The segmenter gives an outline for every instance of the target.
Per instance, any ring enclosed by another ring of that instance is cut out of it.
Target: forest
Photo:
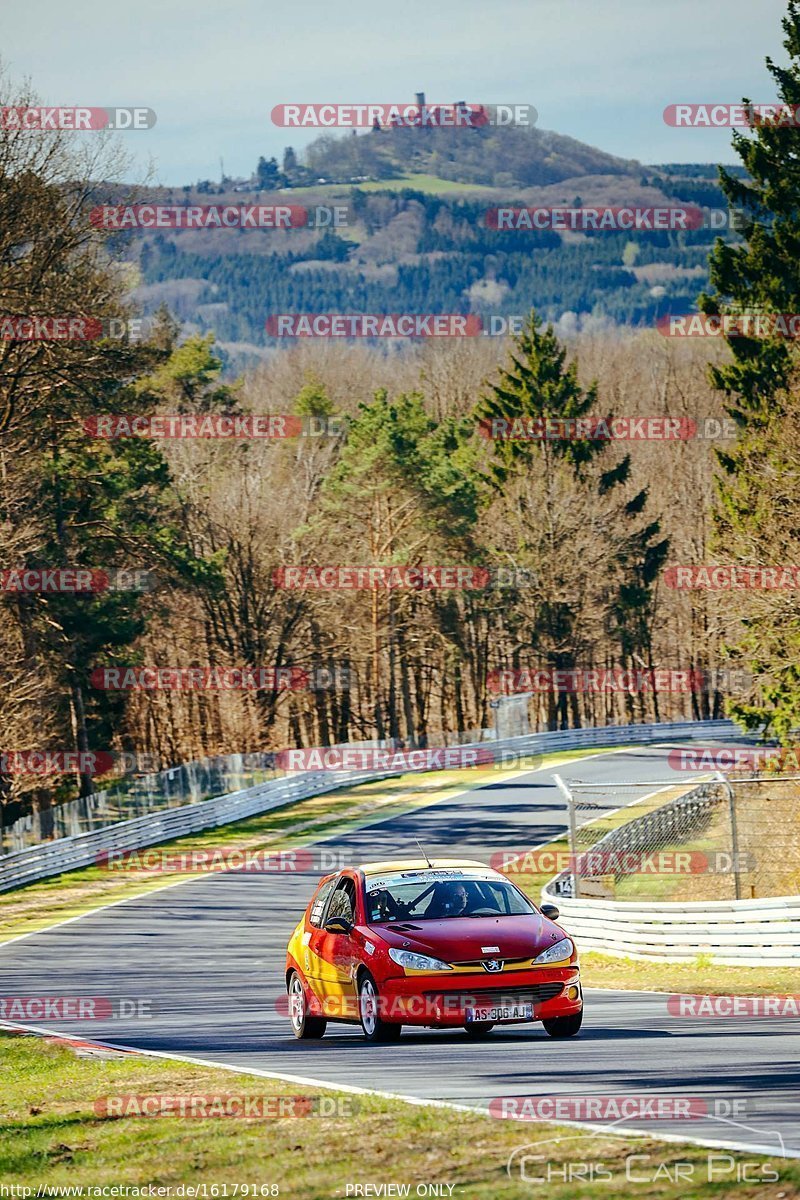
[[[201,279],[206,329],[160,305],[142,337],[5,337],[0,343],[0,537],[6,568],[88,572],[116,583],[57,591],[5,583],[2,662],[3,796],[8,815],[99,786],[80,756],[91,752],[139,754],[163,766],[224,753],[392,738],[412,747],[442,744],[492,728],[497,697],[529,686],[532,728],[733,714],[788,741],[800,720],[797,600],[793,589],[686,582],[685,568],[730,563],[777,566],[797,560],[799,452],[795,345],[784,336],[668,339],[651,325],[662,312],[698,307],[703,314],[798,312],[797,130],[760,127],[753,136],[733,134],[742,169],[720,173],[722,205],[741,214],[736,234],[716,239],[710,232],[583,238],[565,245],[555,233],[499,235],[480,222],[481,200],[351,191],[359,241],[331,232],[273,252],[211,254],[159,234],[138,244],[89,220],[119,168],[109,141],[78,150],[61,133],[0,131],[0,311],[13,316],[81,318],[104,330],[129,328],[142,285]],[[341,342],[303,339],[274,348],[238,374],[226,359],[225,339],[253,340],[269,312],[329,308],[360,312],[482,311],[521,313],[514,337]],[[8,755],[30,747],[34,727],[42,748],[78,752],[79,770],[39,779],[12,769]],[[497,429],[617,422],[646,434],[496,436]],[[800,19],[786,26],[791,68],[775,74],[784,101],[800,97]],[[676,188],[702,202],[697,176],[675,172]],[[356,568],[398,569],[391,586],[356,572]],[[123,416],[127,435],[102,436],[102,420]],[[222,431],[181,437],[181,418]],[[600,325],[563,322],[566,312],[597,314]],[[659,265],[665,286],[635,271]],[[372,265],[352,269],[366,245]],[[118,686],[147,668],[146,683]],[[554,675],[573,686],[539,686]]]

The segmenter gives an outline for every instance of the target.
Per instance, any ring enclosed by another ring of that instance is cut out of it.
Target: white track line
[[[17,935],[0,942],[0,950],[19,941],[46,933],[90,916],[103,912],[108,909],[137,900],[146,899],[151,895],[155,895],[170,888],[197,881],[207,877],[202,874],[192,874],[185,877],[152,889],[119,899],[53,923],[44,928]],[[523,775],[532,774],[558,767],[567,763],[586,761],[604,756],[608,754],[625,753],[630,753],[642,748],[640,745],[628,748],[612,748],[578,758],[565,760],[561,763],[555,762],[531,771],[524,769],[515,772],[511,777],[516,778]],[[379,816],[374,822],[368,822],[358,826],[358,830],[368,828],[373,824],[379,824],[392,817]],[[339,834],[333,833],[326,837],[307,843],[307,846],[314,846]],[[451,799],[468,794],[476,789],[467,787],[464,791],[456,793]],[[432,800],[426,807],[432,807],[442,801]],[[338,832],[345,836],[350,831],[346,828]],[[215,874],[224,874],[224,872],[215,872]],[[308,847],[296,847],[302,849]],[[0,905],[0,913],[3,909]],[[541,843],[545,845],[550,843]]]
[[[0,950],[19,941],[44,934],[109,909],[138,900],[146,899],[151,895],[156,895],[171,888],[194,881],[204,876],[190,876],[163,885],[150,891],[142,892],[113,901],[109,902],[98,907],[58,921],[44,928],[31,931],[14,936],[0,943]]]
[[[782,1149],[779,1154],[774,1146],[683,1136],[616,1125],[612,1128],[604,1124],[578,1121],[530,1122],[522,1118],[494,1118],[487,1108],[444,1100],[430,1099],[355,1085],[335,1084],[312,1077],[236,1065],[198,1057],[151,1050],[144,1050],[124,1044],[92,1040],[92,1044],[102,1048],[133,1053],[150,1058],[184,1062],[193,1065],[235,1073],[358,1095],[368,1095],[420,1107],[434,1107],[465,1113],[485,1115],[490,1120],[516,1120],[519,1125],[534,1125],[538,1128],[555,1125],[588,1130],[612,1136],[637,1138],[720,1149],[725,1149],[784,1158],[800,1158],[800,1150]],[[14,1027],[42,1036],[64,1039],[68,1035],[36,1026],[18,1025],[14,1022]]]
[[[429,1099],[352,1085],[336,1084],[314,1078],[225,1063],[166,1052],[143,1050],[137,1047],[114,1043],[96,1041],[96,1046],[135,1053],[148,1057],[186,1062],[192,1064],[336,1091],[374,1096],[418,1106],[443,1108],[461,1112],[489,1114],[487,1109],[441,1100]],[[665,1133],[646,1133],[629,1127],[616,1127],[612,1130],[603,1125],[585,1122],[562,1122],[567,1125],[617,1136],[635,1137],[714,1148],[775,1155],[775,1148],[728,1141],[695,1138]],[[113,907],[147,897],[150,892],[118,900],[59,922],[45,929],[22,934],[0,944],[0,949],[13,943],[63,926]],[[598,758],[610,754],[630,753],[646,748],[660,748],[656,746],[635,746],[627,748],[617,747],[579,758],[567,760],[570,764]],[[34,1026],[14,1026],[44,1036],[60,1038],[77,1036]],[[196,875],[153,890],[153,895],[182,884],[197,881]],[[627,989],[587,989],[599,991],[619,991],[632,994],[670,994]],[[788,1151],[784,1149],[781,1157],[800,1158],[800,1151]],[[562,838],[563,833],[533,848],[538,849]],[[551,769],[560,764],[552,763],[525,774]],[[672,787],[670,785],[639,799],[637,803]],[[530,1124],[521,1119],[520,1124]]]

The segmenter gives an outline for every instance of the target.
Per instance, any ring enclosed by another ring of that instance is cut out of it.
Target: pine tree
[[[800,503],[797,487],[798,459],[794,433],[800,412],[796,390],[797,344],[780,336],[754,337],[728,337],[732,361],[710,369],[711,381],[728,395],[727,409],[740,430],[733,448],[716,453],[722,471],[717,481],[713,549],[719,560],[762,566],[796,561]],[[712,293],[700,296],[699,307],[707,314],[731,313],[784,314],[800,312],[800,131],[795,119],[800,109],[800,2],[791,0],[783,24],[789,64],[782,68],[768,58],[766,64],[793,119],[788,123],[754,123],[749,133],[733,133],[733,144],[750,178],[741,181],[722,169],[719,182],[731,206],[741,211],[741,245],[717,243],[710,257]],[[759,680],[758,688],[745,701],[729,705],[730,714],[751,729],[765,725],[786,742],[800,721],[800,609],[791,593],[767,595],[732,593],[729,604],[730,624],[741,621],[741,637],[732,637],[729,652]]]
[[[510,365],[500,371],[499,377],[474,411],[494,450],[487,476],[499,493],[505,491],[516,478],[535,475],[542,480],[541,500],[545,510],[535,514],[527,543],[518,547],[519,563],[542,573],[542,584],[526,616],[528,627],[519,631],[521,643],[545,659],[548,667],[561,670],[576,667],[578,653],[589,648],[585,630],[579,627],[590,611],[604,610],[597,624],[615,636],[625,668],[638,658],[651,667],[649,626],[652,618],[652,587],[669,548],[657,521],[645,520],[647,489],[633,491],[630,486],[631,464],[628,454],[604,466],[609,447],[606,438],[573,436],[569,427],[553,429],[556,435],[524,439],[527,422],[597,420],[597,385],[581,388],[576,361],[567,364],[567,354],[550,325],[544,329],[533,311],[525,327],[513,343]],[[597,530],[601,545],[602,579],[594,568],[586,576],[585,563],[572,564],[573,546],[562,544],[563,519],[553,515],[563,512],[566,496]],[[550,725],[579,724],[578,699],[561,695],[550,713]],[[514,420],[520,422],[521,437],[502,436],[512,432]]]
[[[800,126],[793,122],[800,109],[800,0],[790,0],[783,26],[790,65],[780,68],[768,57],[766,61],[781,100],[793,114],[792,124],[761,122],[754,116],[752,130],[733,133],[732,144],[750,177],[743,181],[720,167],[720,185],[732,210],[738,211],[743,244],[732,244],[718,240],[709,258],[712,292],[700,296],[699,307],[707,314],[754,312],[773,314],[800,313]],[[757,338],[738,335],[727,339],[734,362],[712,370],[712,382],[731,397],[730,412],[742,425],[762,422],[780,401],[780,392],[787,387],[798,358],[792,343],[779,337]]]
[[[42,531],[38,553],[42,564],[98,568],[112,576],[116,568],[154,568],[162,586],[220,588],[219,565],[196,554],[180,529],[180,507],[167,462],[157,442],[136,438],[105,439],[88,436],[80,419],[106,412],[148,414],[169,387],[185,401],[190,396],[196,408],[203,408],[204,391],[213,395],[217,408],[228,393],[216,385],[217,364],[206,341],[192,339],[168,355],[146,343],[133,353],[128,367],[142,373],[137,381],[120,381],[116,376],[118,361],[112,356],[105,374],[102,355],[96,370],[93,396],[85,397],[65,387],[31,432],[39,444],[29,502]],[[61,684],[78,751],[110,746],[123,727],[125,697],[90,687],[92,668],[109,663],[132,663],[137,655],[131,648],[145,629],[154,608],[144,593],[112,589],[86,595],[57,594],[43,597],[38,621],[30,628],[31,644],[50,660]],[[142,374],[159,357],[166,359],[152,375]],[[91,778],[81,777],[82,792],[94,791]]]
[[[385,390],[379,390],[370,404],[362,404],[349,425],[341,456],[322,487],[318,520],[308,531],[308,537],[329,555],[338,546],[339,561],[373,565],[465,564],[475,559],[472,538],[480,505],[479,483],[464,421],[436,422],[427,414],[420,394],[401,395],[391,400]],[[422,629],[437,630],[429,636],[438,645],[443,637],[453,645],[451,600],[430,589],[374,592],[353,599],[353,606],[369,613],[369,643],[365,655],[376,736],[399,736],[401,704],[408,738],[414,743],[421,731],[413,715],[411,676],[415,665],[429,672],[432,659],[427,658]],[[341,601],[337,602],[337,621],[342,622]]]
[[[258,188],[265,190],[273,190],[282,186],[285,182],[285,178],[280,171],[278,167],[277,160],[273,157],[268,160],[261,156],[258,161],[256,172],[256,177]]]
[[[559,438],[526,441],[521,438],[504,438],[505,423],[516,421],[572,420],[596,415],[597,393],[594,384],[584,391],[578,382],[576,362],[567,365],[567,351],[559,342],[551,326],[545,328],[532,310],[526,325],[513,344],[510,366],[501,369],[498,380],[476,407],[475,414],[486,436],[494,442],[495,459],[490,466],[490,479],[499,488],[515,470],[539,455],[560,457],[578,471],[604,449],[601,440]],[[499,432],[501,436],[493,437],[493,432]]]

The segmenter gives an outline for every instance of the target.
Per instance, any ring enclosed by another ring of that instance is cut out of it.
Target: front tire
[[[558,1017],[543,1020],[543,1024],[546,1031],[552,1038],[568,1038],[576,1035],[581,1028],[583,1016],[583,1008],[579,1012],[568,1016]]]
[[[386,1043],[398,1040],[401,1034],[402,1025],[386,1022],[380,1016],[380,1000],[376,984],[370,974],[364,973],[358,984],[358,1011],[363,1033],[367,1043]]]
[[[288,986],[289,1006],[289,1014],[294,1036],[299,1039],[319,1039],[324,1035],[328,1022],[323,1018],[311,1015],[308,1008],[308,1003],[302,981],[298,973],[293,971],[290,977]]]

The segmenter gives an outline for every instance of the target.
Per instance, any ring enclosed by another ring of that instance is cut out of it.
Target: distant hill
[[[448,180],[503,189],[541,186],[584,175],[631,175],[640,170],[640,164],[613,156],[569,137],[535,128],[503,128],[482,127],[474,129],[415,128],[390,128],[354,135],[336,136],[324,135],[309,145],[304,153],[304,165],[313,177],[331,182],[357,182],[403,177],[414,173],[431,175]]]
[[[644,165],[615,157],[567,137],[538,129],[476,130],[400,129],[316,139],[300,163],[293,152],[287,154],[291,169],[276,182],[277,163],[259,164],[264,182],[272,175],[272,187],[236,180],[139,193],[137,199],[184,205],[295,202],[311,210],[314,205],[345,204],[348,218],[344,228],[163,230],[139,231],[119,235],[137,269],[136,298],[146,315],[165,302],[189,331],[213,331],[233,362],[270,353],[277,343],[266,335],[265,318],[278,313],[477,313],[484,317],[525,313],[532,307],[565,330],[599,323],[651,327],[666,313],[691,311],[707,282],[707,252],[723,228],[631,234],[620,232],[497,231],[486,222],[487,208],[497,204],[639,206],[690,204],[725,210],[713,164]],[[116,188],[97,202],[124,199]]]

